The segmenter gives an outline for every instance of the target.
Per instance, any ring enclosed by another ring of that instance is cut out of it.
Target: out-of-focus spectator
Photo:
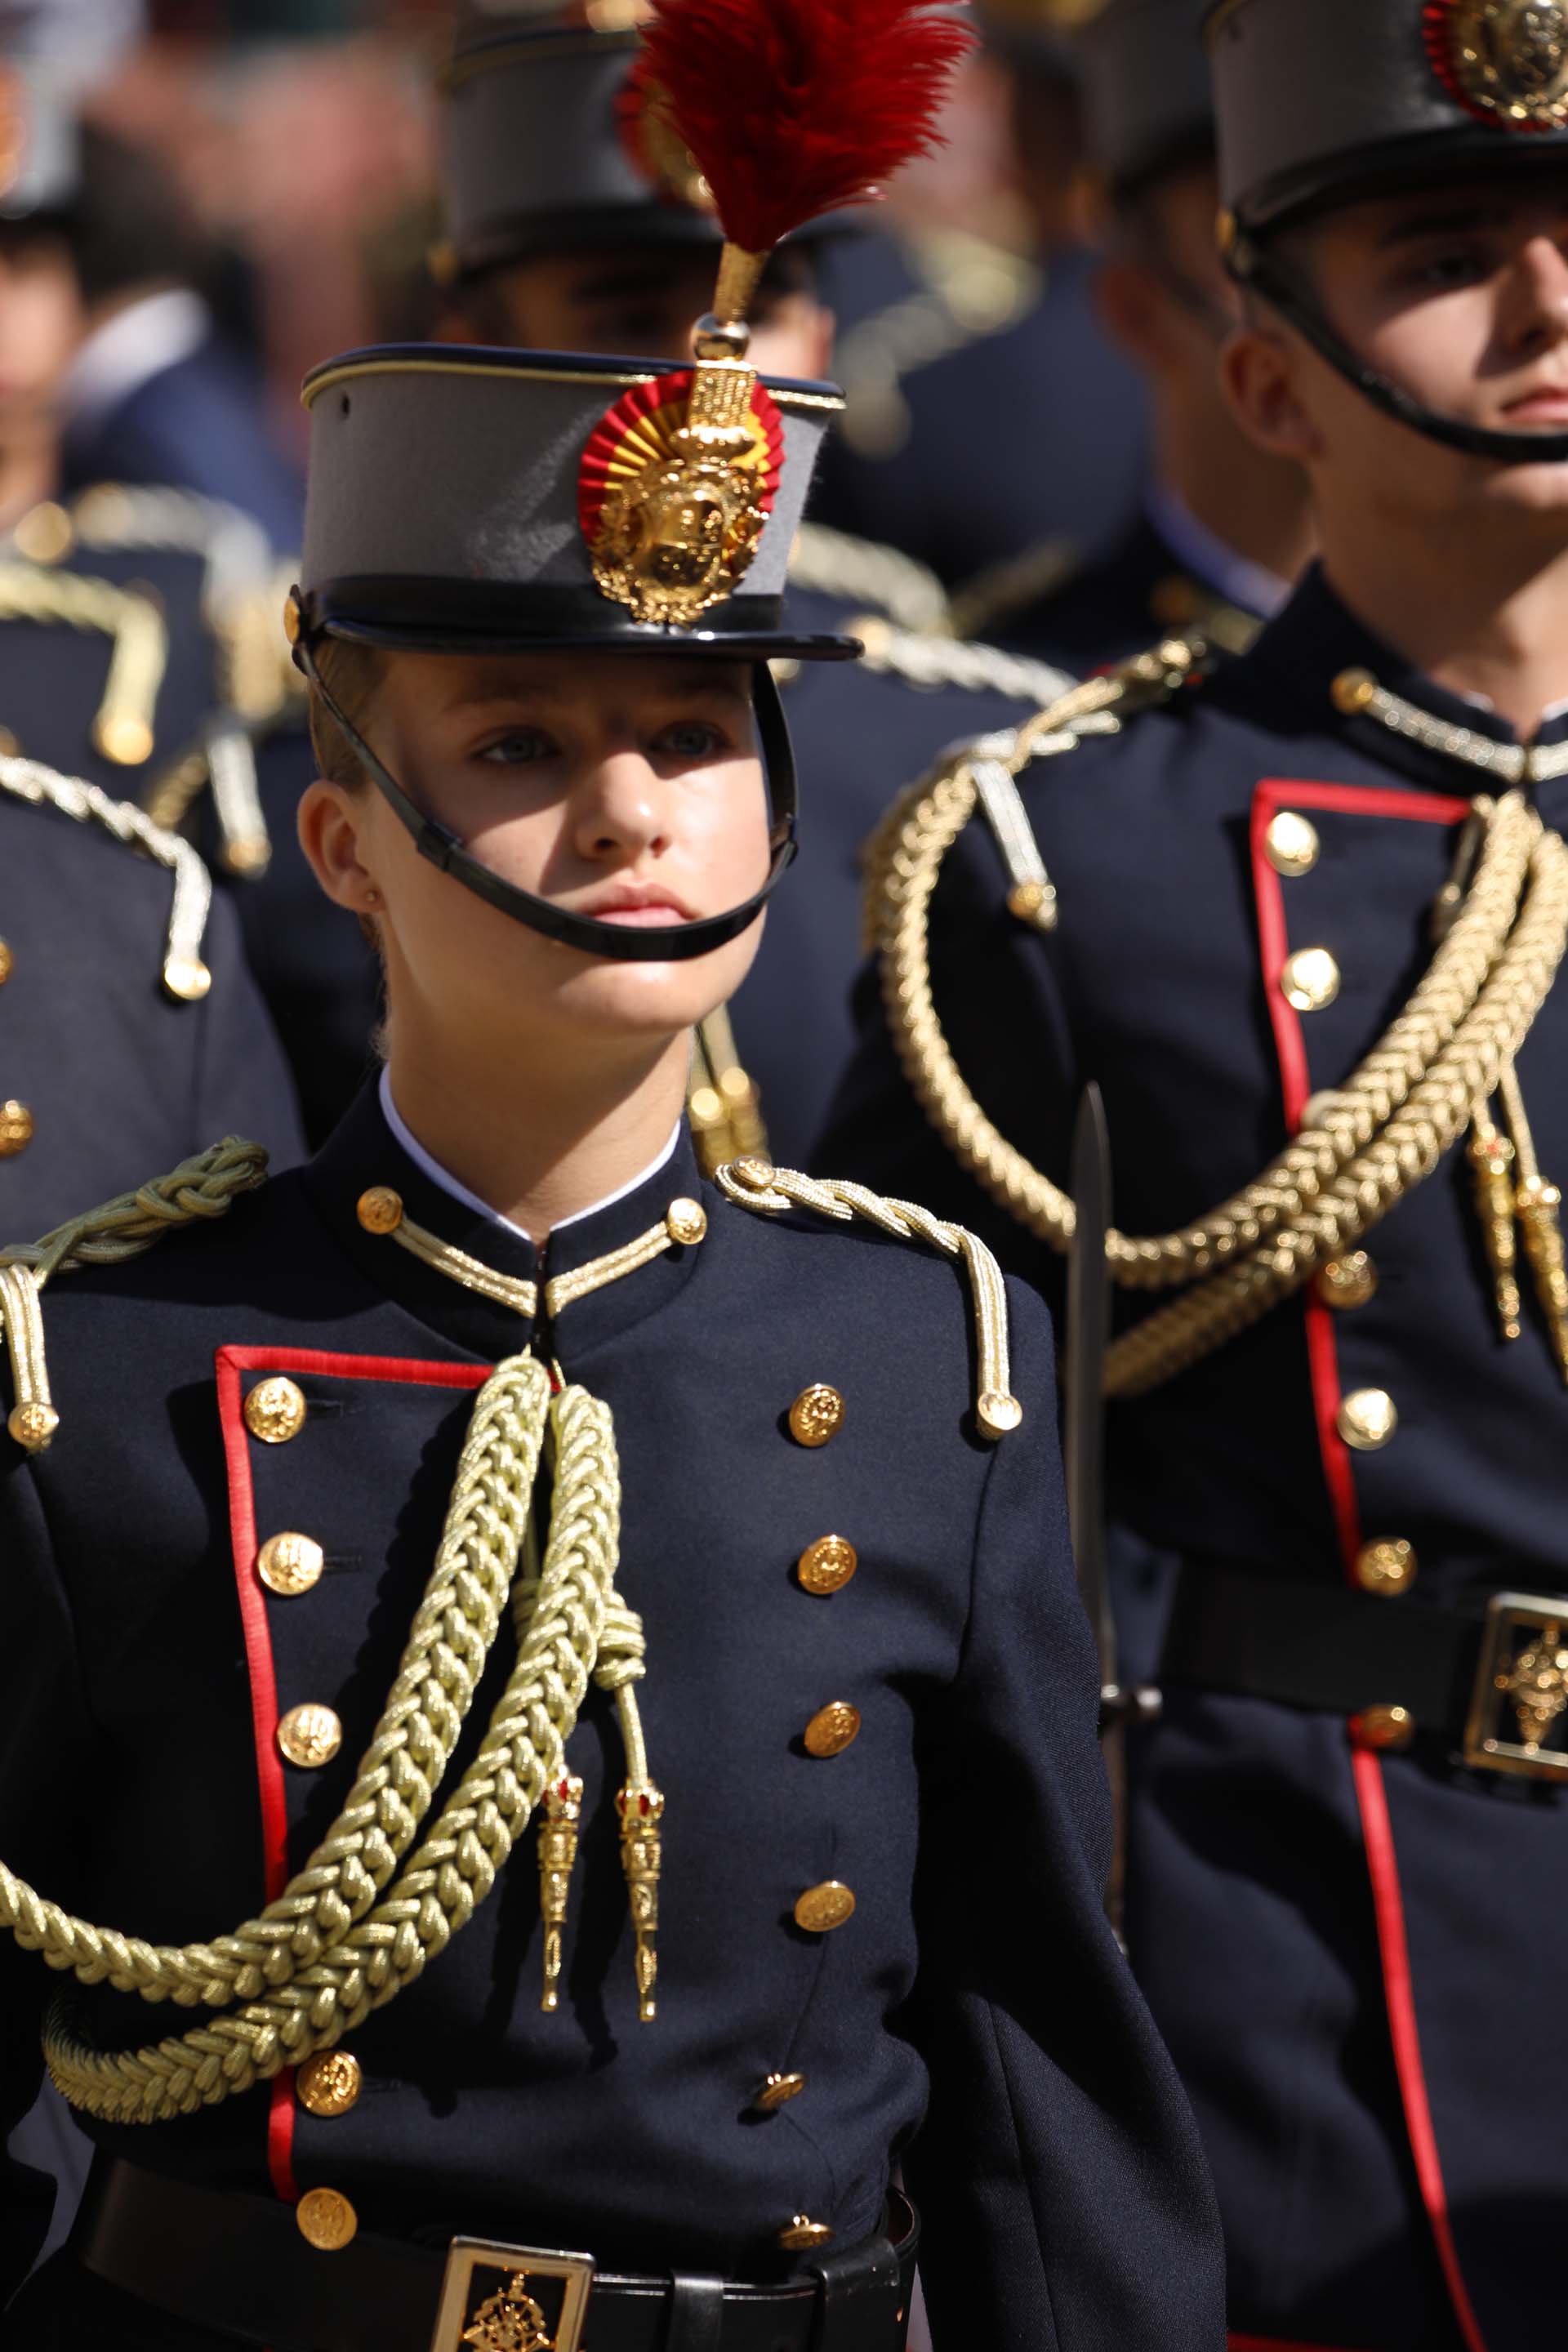
[[[1055,541],[1065,561],[1117,538],[1135,511],[1146,461],[1146,403],[1137,374],[1102,331],[1093,303],[1094,257],[1085,233],[1089,215],[1076,59],[1064,26],[1072,0],[1016,0],[983,12],[988,44],[960,91],[954,178],[936,174],[900,198],[899,237],[839,256],[842,276],[833,291],[842,328],[837,367],[850,400],[845,435],[826,455],[816,509],[825,521],[902,548],[955,583],[1025,547]]]

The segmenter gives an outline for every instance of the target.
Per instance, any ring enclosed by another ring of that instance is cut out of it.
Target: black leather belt
[[[526,2303],[535,2301],[547,2338],[567,2352],[591,2343],[591,2352],[902,2352],[918,2246],[918,2216],[900,2193],[890,2196],[886,2233],[843,2252],[826,2252],[808,2259],[805,2279],[760,2286],[679,2273],[652,2278],[595,2273],[585,2259],[462,2240],[438,2251],[363,2232],[334,2252],[317,2251],[300,2233],[293,2208],[279,2201],[173,2180],[119,2159],[96,2158],[70,2244],[79,2262],[106,2283],[198,2328],[272,2352],[458,2352],[489,2296],[496,2343],[530,2340],[517,2320]]]
[[[1353,1718],[1382,1728],[1373,1746],[1403,1747],[1419,1732],[1441,1735],[1474,1767],[1554,1780],[1568,1775],[1568,1669],[1555,1664],[1559,1634],[1568,1638],[1568,1597],[1499,1591],[1466,1612],[1364,1593],[1330,1580],[1289,1580],[1221,1564],[1187,1564],[1178,1579],[1160,1666],[1161,1685],[1186,1685]]]

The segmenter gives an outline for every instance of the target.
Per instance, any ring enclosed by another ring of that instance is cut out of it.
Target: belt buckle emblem
[[[1554,1744],[1559,1732],[1568,1738],[1568,1600],[1500,1591],[1490,1599],[1464,1739],[1464,1760],[1476,1769],[1550,1780],[1568,1778],[1568,1746]]]
[[[460,2237],[451,2241],[430,2352],[581,2352],[583,2325],[596,2267],[591,2256]]]

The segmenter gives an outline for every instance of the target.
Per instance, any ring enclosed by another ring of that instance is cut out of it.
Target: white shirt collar
[[[206,305],[195,292],[176,287],[142,298],[110,317],[85,340],[68,371],[63,388],[63,411],[69,423],[79,427],[94,425],[151,379],[192,355],[206,339],[212,323]]]
[[[1290,598],[1291,584],[1264,566],[1241,556],[1205,526],[1174,490],[1158,481],[1148,484],[1143,499],[1148,520],[1184,565],[1229,603],[1264,620],[1273,619]]]
[[[531,1243],[532,1237],[479,1197],[444,1169],[410,1131],[398,1111],[392,1095],[389,1070],[384,1066],[379,1078],[379,1099],[384,1115],[395,1140],[426,1177],[463,1205],[503,1231]],[[647,1167],[605,1197],[557,1222],[552,1230],[553,1235],[618,1203],[656,1176],[673,1156],[680,1135],[680,1124],[678,1120],[666,1145]]]

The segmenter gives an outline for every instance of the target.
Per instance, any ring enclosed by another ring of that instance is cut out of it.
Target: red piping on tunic
[[[1487,2352],[1486,2343],[1468,2296],[1452,2233],[1438,2147],[1428,2101],[1415,2010],[1414,1990],[1394,1834],[1388,1809],[1382,1759],[1371,1750],[1357,1748],[1352,1760],[1372,1888],[1389,2019],[1409,2139],[1442,2273],[1468,2352]]]
[[[1379,1757],[1356,1748],[1352,1761],[1373,1898],[1385,2004],[1405,2121],[1424,2206],[1454,2313],[1468,2352],[1487,2352],[1458,2261],[1421,2057],[1394,1843]],[[1250,839],[1264,985],[1280,1064],[1287,1128],[1296,1133],[1311,1087],[1300,1021],[1279,988],[1279,973],[1289,946],[1280,877],[1267,857],[1265,839],[1269,821],[1282,808],[1312,808],[1330,813],[1397,818],[1449,825],[1462,822],[1471,804],[1458,797],[1349,785],[1268,780],[1256,786]],[[1332,1313],[1310,1289],[1305,1297],[1307,1349],[1320,1445],[1347,1580],[1352,1582],[1362,1536],[1351,1456],[1336,1428],[1340,1387]],[[1268,2339],[1232,2337],[1229,2352],[1270,2352]],[[1279,2352],[1305,2352],[1305,2347],[1279,2347]]]
[[[1230,2333],[1227,2336],[1227,2352],[1352,2352],[1352,2347],[1312,2345],[1293,2339],[1279,2339],[1251,2335]]]
[[[284,1891],[289,1876],[287,1797],[282,1766],[276,1742],[279,1714],[275,1667],[264,1592],[255,1568],[258,1548],[248,1433],[243,1418],[242,1373],[252,1370],[474,1389],[489,1378],[489,1366],[347,1355],[317,1350],[225,1346],[215,1351],[217,1401],[225,1454],[232,1548],[249,1685],[261,1819],[266,1902],[271,1903]],[[267,2140],[268,2173],[278,2197],[289,2202],[299,2201],[292,2160],[295,2113],[293,2069],[275,2076],[269,2087]]]

